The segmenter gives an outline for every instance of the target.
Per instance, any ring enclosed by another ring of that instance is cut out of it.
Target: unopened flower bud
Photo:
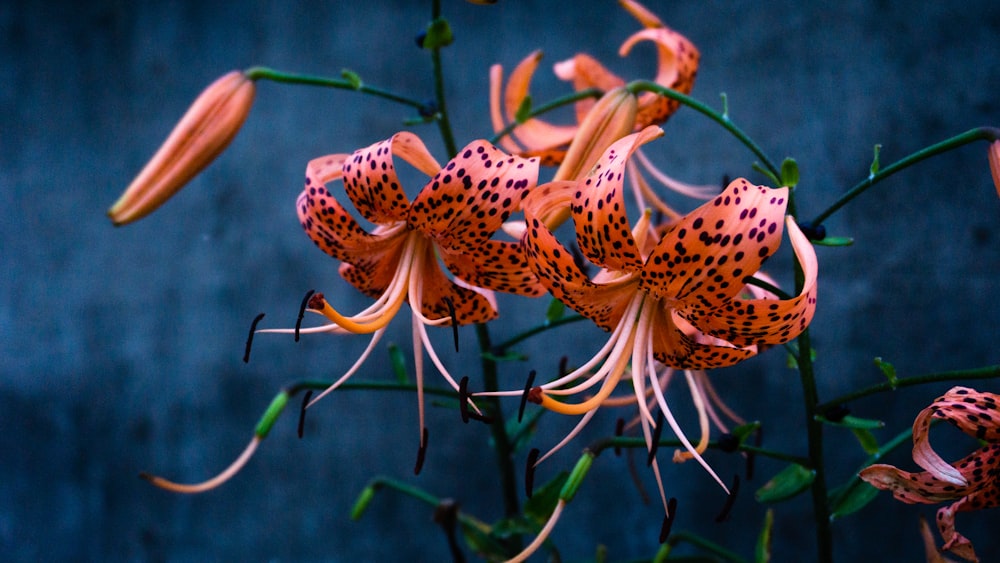
[[[137,220],[153,211],[178,191],[227,147],[245,121],[253,102],[255,91],[255,83],[239,71],[233,71],[218,79],[200,94],[163,144],[108,212],[113,223],[118,226]]]

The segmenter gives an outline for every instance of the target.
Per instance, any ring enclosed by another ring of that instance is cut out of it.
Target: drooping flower
[[[877,488],[891,491],[896,499],[909,504],[931,504],[950,501],[956,501],[937,511],[937,526],[945,542],[941,548],[970,561],[978,561],[971,541],[956,531],[955,520],[957,513],[1000,506],[1000,395],[955,386],[918,413],[913,424],[913,460],[926,471],[915,473],[908,472],[887,464],[874,464],[861,471],[859,477]],[[949,464],[934,451],[929,442],[930,425],[933,419],[945,420],[972,437],[987,442],[984,446],[958,461]]]
[[[691,457],[699,462],[728,493],[728,489],[700,455],[703,448],[692,445],[680,428],[666,399],[659,365],[686,371],[698,411],[704,412],[704,388],[694,378],[695,371],[731,365],[755,355],[764,346],[785,343],[797,337],[809,324],[815,311],[817,264],[814,249],[791,217],[785,218],[787,188],[772,189],[737,179],[722,194],[669,225],[661,235],[650,226],[648,212],[632,227],[627,219],[623,191],[626,162],[639,146],[663,134],[654,125],[613,143],[587,177],[576,182],[553,182],[537,187],[522,203],[527,223],[525,246],[529,264],[552,295],[612,334],[600,351],[576,370],[531,390],[528,399],[558,413],[583,415],[579,424],[556,448],[573,436],[609,398],[623,378],[629,373],[647,448],[653,451],[654,408],[658,408]],[[785,225],[805,278],[802,291],[790,299],[744,297],[747,281],[778,248]],[[590,278],[540,218],[565,205],[570,205],[578,244],[585,257],[602,270]],[[559,399],[595,389],[587,399],[571,403]],[[655,458],[652,462],[665,510],[669,512]],[[498,392],[493,395],[513,395],[521,392]],[[647,404],[649,393],[656,400]]]
[[[255,83],[239,71],[233,71],[216,80],[199,95],[159,149],[107,213],[116,227],[139,219],[155,210],[216,158],[231,142],[249,114],[255,94]]]
[[[643,41],[651,41],[657,46],[658,66],[655,82],[686,94],[691,92],[699,61],[699,52],[689,40],[666,27],[662,21],[637,2],[630,0],[622,0],[621,4],[645,27],[624,42],[619,51],[620,56],[627,56],[636,44]],[[500,141],[505,150],[514,153],[541,157],[543,165],[558,165],[566,157],[567,149],[595,105],[601,103],[588,99],[576,103],[577,125],[554,125],[536,117],[517,124],[509,136],[503,137]],[[542,56],[541,51],[535,51],[522,60],[511,73],[506,88],[502,88],[503,72],[501,65],[491,66],[491,115],[495,131],[500,132],[510,123],[516,122],[517,112],[529,95],[530,83]],[[554,66],[555,73],[560,78],[572,83],[576,92],[594,87],[605,92],[610,92],[625,85],[625,81],[614,74],[591,56],[581,53]],[[638,97],[631,124],[626,132],[637,131],[648,125],[663,123],[678,109],[678,102],[650,93],[645,93]],[[567,175],[559,179],[575,179],[577,175]],[[580,167],[580,172],[585,173],[589,167]]]

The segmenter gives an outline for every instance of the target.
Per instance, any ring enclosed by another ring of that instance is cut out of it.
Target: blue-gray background
[[[220,490],[194,497],[163,493],[135,477],[141,469],[192,482],[220,470],[241,450],[271,396],[286,382],[339,375],[365,347],[365,337],[258,337],[251,365],[240,362],[248,322],[262,310],[268,326],[289,326],[305,289],[325,290],[347,312],[365,305],[336,275],[336,265],[303,237],[292,208],[309,158],[365,146],[397,131],[410,110],[348,92],[261,83],[251,117],[229,150],[178,197],[138,224],[115,230],[103,213],[152,153],[199,90],[227,70],[261,64],[292,71],[335,74],[348,66],[370,83],[423,99],[432,96],[429,59],[412,41],[430,16],[423,2],[105,2],[11,2],[0,4],[0,227],[4,274],[0,289],[0,558],[6,560],[442,560],[448,550],[425,505],[389,493],[380,495],[360,523],[347,519],[354,497],[372,474],[392,475],[449,498],[488,521],[500,515],[486,427],[462,424],[451,410],[432,409],[431,444],[423,474],[411,476],[417,436],[413,396],[350,391],[337,394],[312,411],[304,441],[294,437],[294,413],[281,420],[248,468]],[[883,163],[976,125],[1000,125],[1000,4],[988,0],[958,4],[925,2],[662,2],[650,6],[700,48],[703,57],[694,95],[714,105],[726,91],[732,117],[776,159],[793,155],[801,165],[800,209],[808,218],[866,175],[874,143],[883,143]],[[882,379],[871,363],[875,355],[894,362],[902,376],[996,363],[1000,206],[989,175],[984,144],[976,144],[904,172],[858,200],[827,223],[832,234],[853,236],[858,244],[845,249],[821,249],[820,307],[814,326],[820,396],[827,399]],[[616,58],[617,47],[637,26],[612,2],[501,2],[492,8],[445,0],[457,40],[443,55],[458,142],[488,135],[487,68],[496,61],[510,68],[531,49],[544,48],[547,55],[535,88],[539,101],[566,91],[547,66],[584,48],[626,76],[649,77],[653,62],[648,47],[627,62]],[[627,460],[601,456],[553,536],[569,560],[592,558],[595,543],[606,544],[614,561],[653,554],[662,513],[656,504],[644,505],[629,477]],[[774,350],[737,368],[712,375],[723,396],[747,418],[765,420],[767,447],[804,454],[797,374],[784,367],[783,351]],[[725,525],[712,522],[724,495],[695,464],[665,467],[667,493],[681,500],[676,530],[698,530],[749,558],[764,510],[749,493],[782,465],[762,460]],[[753,157],[716,125],[683,109],[648,153],[672,175],[693,182],[717,182],[724,173],[763,180],[749,168]],[[917,514],[933,516],[933,508],[900,505],[883,494],[861,513],[833,525],[839,561],[919,560]],[[561,354],[579,364],[600,345],[602,334],[579,325],[527,343],[528,362],[504,365],[503,385],[520,388],[527,369],[554,370]],[[887,419],[884,440],[909,424],[917,410],[949,386],[941,384],[889,393],[851,405],[856,415]],[[804,497],[776,507],[774,548],[779,562],[814,558],[809,505]],[[863,459],[849,432],[827,432],[832,485],[845,480]],[[996,513],[961,514],[958,524],[988,559],[999,551]],[[451,352],[448,334],[435,334],[447,364],[477,381],[470,331],[462,355]],[[492,328],[497,339],[537,322],[543,303]],[[534,445],[544,449],[571,427],[572,421],[549,415]],[[571,466],[587,437],[539,469],[539,480]],[[740,460],[714,453],[708,457],[724,476],[741,470]],[[409,326],[404,313],[387,338],[409,350]],[[383,347],[358,377],[386,377]],[[609,434],[615,414],[596,419],[591,437]],[[417,128],[443,160],[435,128]],[[685,405],[688,393],[678,385],[672,404]],[[906,450],[890,459],[912,469]]]

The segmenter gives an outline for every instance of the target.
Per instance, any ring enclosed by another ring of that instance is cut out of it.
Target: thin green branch
[[[576,102],[588,98],[598,98],[604,93],[600,90],[595,88],[589,88],[583,90],[562,96],[535,108],[527,114],[527,118],[533,118],[553,110]],[[515,128],[522,124],[522,122],[514,121],[502,129],[488,140],[492,143],[496,143],[505,136],[510,134]]]
[[[973,142],[982,140],[993,141],[1000,139],[1000,129],[992,127],[978,127],[917,151],[873,173],[846,192],[828,208],[813,219],[810,224],[814,226],[819,225],[842,207],[877,183],[900,171],[928,158],[960,147]]]
[[[677,101],[705,115],[719,124],[728,131],[757,156],[763,166],[777,178],[782,177],[779,168],[770,160],[759,146],[745,133],[730,120],[727,113],[720,113],[703,103],[691,97],[651,81],[642,80],[630,82],[626,87],[631,91],[636,93],[644,91],[648,91]]]
[[[848,403],[857,399],[882,392],[894,390],[898,388],[937,382],[967,380],[988,379],[1000,377],[1000,365],[994,365],[964,370],[956,370],[932,373],[923,375],[897,379],[893,382],[888,381],[846,394],[821,404],[817,406],[817,412],[821,413],[834,406]]]
[[[495,356],[501,356],[511,347],[533,336],[560,326],[586,320],[586,317],[578,315],[571,315],[563,317],[551,322],[547,321],[494,346],[491,351]]]
[[[245,70],[244,74],[251,80],[267,80],[281,83],[316,86],[355,91],[385,99],[421,110],[427,106],[426,102],[416,100],[382,89],[345,79],[338,79],[320,76],[290,73],[276,70],[270,68],[257,66]]]

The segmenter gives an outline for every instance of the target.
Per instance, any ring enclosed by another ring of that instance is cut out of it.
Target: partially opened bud
[[[992,142],[989,147],[988,157],[993,180],[999,197],[1000,195],[1000,140]]]
[[[248,115],[254,99],[255,84],[240,71],[233,71],[218,79],[200,94],[160,148],[107,213],[116,227],[141,218],[153,211],[173,195],[221,153],[235,136]]]

